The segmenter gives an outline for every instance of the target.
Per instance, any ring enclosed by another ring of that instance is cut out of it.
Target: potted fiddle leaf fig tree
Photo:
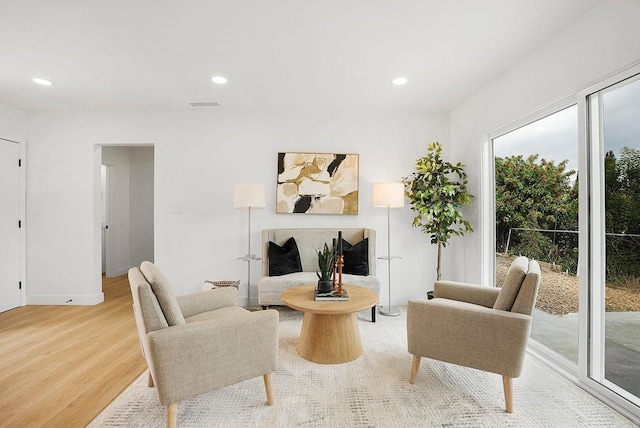
[[[329,249],[327,242],[322,249],[316,249],[318,260],[319,271],[316,272],[318,279],[317,289],[319,293],[327,293],[331,291],[333,287],[332,279],[333,267],[335,255],[335,248]]]
[[[431,243],[437,245],[437,255],[436,268],[437,280],[441,280],[441,248],[447,246],[452,236],[462,236],[468,232],[474,232],[471,223],[463,218],[462,207],[470,204],[474,197],[467,190],[467,177],[462,163],[452,164],[442,159],[442,148],[439,142],[434,142],[427,147],[427,155],[416,160],[415,170],[410,176],[402,178],[405,188],[405,195],[410,200],[411,208],[416,214],[413,220],[413,227],[420,227],[423,233],[430,235]]]

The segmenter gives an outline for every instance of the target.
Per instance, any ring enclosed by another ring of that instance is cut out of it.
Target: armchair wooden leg
[[[409,380],[411,384],[414,384],[418,373],[421,360],[421,356],[415,355],[413,357],[413,361],[411,371],[410,380]]]
[[[177,424],[177,403],[174,403],[167,406],[166,405],[167,415],[166,414],[167,419],[166,424],[167,428],[176,428]]]
[[[374,305],[371,309],[371,318],[373,323],[377,322],[376,321],[376,306]]]
[[[272,385],[271,377],[271,373],[263,375],[266,392],[267,398],[267,403],[269,406],[273,405],[274,401]]]
[[[503,376],[503,385],[505,398],[506,410],[507,413],[513,413],[513,378]]]
[[[150,371],[149,370],[148,379],[148,387],[154,387],[154,383],[152,375]]]

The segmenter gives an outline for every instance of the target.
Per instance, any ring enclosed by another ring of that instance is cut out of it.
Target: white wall
[[[448,149],[454,159],[467,164],[471,192],[479,197],[468,211],[468,216],[474,225],[476,232],[463,238],[455,238],[450,249],[445,254],[446,260],[443,276],[455,280],[475,282],[481,281],[483,264],[488,267],[493,254],[486,254],[482,243],[481,202],[481,181],[483,168],[482,153],[483,135],[569,94],[575,94],[579,90],[600,79],[640,60],[640,2],[636,0],[610,0],[601,3],[487,86],[453,110],[450,115],[451,143]]]
[[[280,227],[372,227],[378,230],[378,249],[386,248],[386,210],[372,207],[372,184],[379,181],[396,181],[412,172],[415,159],[425,153],[427,144],[435,140],[448,141],[449,125],[447,116],[438,116],[370,111],[238,111],[211,110],[199,112],[136,113],[35,113],[29,115],[29,223],[31,228],[28,239],[30,295],[56,295],[63,304],[67,295],[85,296],[89,301],[100,292],[99,270],[100,206],[94,197],[99,187],[99,172],[95,170],[96,144],[153,144],[155,149],[155,261],[170,279],[179,293],[199,290],[204,279],[246,279],[246,264],[235,259],[246,253],[246,211],[233,210],[233,184],[247,182],[263,182],[267,190],[267,209],[254,211],[252,218],[252,247],[260,248],[260,229]],[[359,214],[355,216],[293,215],[275,214],[276,153],[280,151],[343,152],[360,154],[360,179]],[[404,257],[393,266],[393,304],[405,303],[408,297],[421,296],[433,286],[435,254],[426,236],[411,227],[411,213],[408,207],[392,210],[393,254]],[[387,303],[386,265],[378,263],[378,275],[383,283],[381,302]],[[260,267],[255,263],[252,278],[254,295]],[[182,214],[172,214],[173,207],[180,207]],[[246,287],[240,294],[246,296]]]
[[[27,114],[11,107],[0,104],[0,138],[2,138],[22,143],[26,142],[27,126]]]

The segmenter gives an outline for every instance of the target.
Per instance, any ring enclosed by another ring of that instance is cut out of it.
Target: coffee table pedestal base
[[[300,356],[310,361],[323,364],[336,364],[349,362],[358,358],[363,352],[360,334],[355,313],[343,314],[321,314],[305,312],[303,320],[302,328],[297,350]]]

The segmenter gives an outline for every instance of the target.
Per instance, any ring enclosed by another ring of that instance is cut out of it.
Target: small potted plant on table
[[[328,245],[325,243],[323,248],[319,250],[316,249],[318,260],[319,271],[316,272],[319,279],[317,285],[317,289],[319,293],[328,293],[332,291],[333,286],[332,279],[333,267],[335,255],[335,248],[329,249]]]

